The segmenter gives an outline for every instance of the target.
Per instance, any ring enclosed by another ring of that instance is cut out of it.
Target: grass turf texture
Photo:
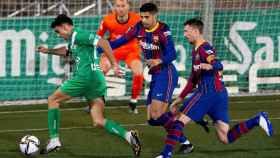
[[[267,137],[264,132],[260,128],[256,128],[233,144],[229,145],[223,145],[216,139],[214,127],[211,125],[210,134],[205,133],[202,128],[194,123],[190,124],[185,128],[184,132],[195,146],[195,151],[187,156],[176,154],[177,146],[175,150],[174,158],[181,158],[185,157],[192,158],[202,158],[206,157],[217,158],[280,158],[280,136],[278,132],[280,129],[280,96],[259,96],[257,97],[235,97],[230,99],[230,109],[231,125],[235,124],[237,120],[242,120],[250,117],[261,111],[267,111],[272,122],[275,133],[273,137]],[[129,158],[133,157],[131,149],[127,144],[119,138],[106,133],[103,129],[95,128],[91,126],[90,117],[82,110],[86,103],[77,103],[73,104],[62,104],[62,126],[60,131],[63,147],[60,151],[46,155],[38,155],[35,157],[68,158]],[[19,153],[18,144],[20,138],[27,134],[31,134],[37,136],[41,142],[41,147],[45,147],[45,144],[48,138],[46,105],[32,105],[28,106],[16,106],[0,107],[0,158],[20,158],[25,157]],[[120,123],[129,129],[138,129],[144,147],[140,157],[147,158],[155,157],[161,150],[163,146],[165,131],[159,127],[152,127],[145,125],[146,115],[146,109],[141,106],[139,115],[134,115],[128,114],[126,105],[127,101],[116,101],[109,102],[105,113],[106,117],[110,118]],[[125,106],[120,108],[115,106]]]

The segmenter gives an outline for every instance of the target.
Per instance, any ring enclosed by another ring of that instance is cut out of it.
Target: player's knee
[[[96,127],[102,128],[104,125],[104,119],[95,119],[93,123],[93,126]]]
[[[58,102],[55,96],[53,95],[52,95],[48,97],[48,104],[49,108],[54,108],[58,107]]]
[[[54,102],[55,101],[55,97],[52,95],[48,97],[48,102]]]
[[[162,114],[160,110],[154,110],[150,112],[150,117],[155,120],[159,118]]]
[[[140,79],[144,79],[142,70],[137,70],[133,72],[133,75],[138,78]]]

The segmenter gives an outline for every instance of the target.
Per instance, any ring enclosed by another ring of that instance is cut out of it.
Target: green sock
[[[50,138],[53,138],[58,137],[59,133],[60,122],[61,114],[59,109],[57,108],[52,108],[48,110],[48,124],[49,134]]]
[[[126,129],[122,127],[118,124],[111,120],[108,119],[104,120],[106,121],[104,127],[106,130],[107,131],[110,133],[115,134],[123,138],[123,139],[127,139],[125,138],[127,131]]]

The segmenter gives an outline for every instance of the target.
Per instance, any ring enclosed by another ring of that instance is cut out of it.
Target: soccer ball
[[[21,153],[27,156],[32,156],[36,155],[39,150],[40,141],[39,140],[37,137],[31,135],[27,135],[23,137],[20,142],[19,146]]]

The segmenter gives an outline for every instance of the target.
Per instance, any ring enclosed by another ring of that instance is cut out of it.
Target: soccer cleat
[[[165,156],[161,154],[161,155],[156,156],[155,158],[171,158],[171,154],[170,152],[169,156]]]
[[[208,126],[209,123],[208,120],[203,119],[199,121],[194,122],[197,123],[199,125],[201,125],[206,132],[209,133],[210,131],[209,127]]]
[[[181,154],[186,154],[190,153],[194,151],[194,147],[191,143],[189,144],[182,144],[180,147],[178,152]]]
[[[47,154],[54,151],[58,151],[61,147],[61,143],[59,139],[60,138],[53,138],[49,140],[47,145],[46,148],[41,150],[40,154]]]
[[[261,112],[257,115],[259,116],[259,121],[258,119],[259,123],[258,121],[260,127],[265,131],[268,136],[272,136],[273,134],[273,128],[271,122],[269,120],[268,116],[266,112]]]
[[[129,131],[131,132],[130,143],[131,145],[135,156],[138,157],[140,156],[141,149],[141,145],[140,140],[138,134],[138,132],[134,130],[131,130],[133,131]]]
[[[138,114],[138,109],[136,107],[136,103],[130,102],[129,105],[129,113]]]

